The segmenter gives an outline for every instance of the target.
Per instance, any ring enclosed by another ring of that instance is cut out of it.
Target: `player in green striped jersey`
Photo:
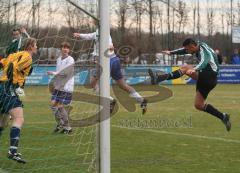
[[[172,55],[175,54],[179,55],[190,54],[195,54],[199,61],[199,64],[195,66],[191,65],[183,65],[180,69],[167,74],[159,74],[155,73],[149,68],[149,74],[151,78],[151,83],[156,84],[165,80],[170,80],[179,78],[184,75],[187,75],[193,79],[197,81],[196,88],[195,105],[194,103],[196,109],[206,112],[218,118],[223,122],[226,127],[227,131],[230,131],[231,127],[230,117],[227,113],[223,113],[218,110],[210,104],[206,104],[206,100],[210,91],[216,87],[217,83],[217,77],[219,70],[219,68],[217,56],[212,48],[211,48],[205,43],[201,42],[197,42],[190,38],[183,41],[183,48],[178,49],[171,51],[163,51],[164,54]]]

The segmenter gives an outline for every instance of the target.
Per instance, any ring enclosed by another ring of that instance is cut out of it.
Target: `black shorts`
[[[196,90],[200,92],[204,99],[206,99],[211,90],[215,88],[217,84],[217,73],[213,71],[201,71],[200,73],[199,71],[198,78],[196,86]]]
[[[8,88],[2,83],[0,85],[0,113],[3,114],[8,114],[9,112],[10,111],[15,108],[22,107],[23,107],[22,101],[20,99],[15,93],[14,91],[15,89],[14,87]]]

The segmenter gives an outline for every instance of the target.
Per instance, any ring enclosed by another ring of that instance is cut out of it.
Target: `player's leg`
[[[60,115],[61,113],[61,118],[63,129],[61,132],[62,133],[68,134],[72,132],[72,129],[69,122],[69,113],[66,109],[65,105],[69,105],[71,103],[72,99],[72,93],[68,92],[63,92],[63,90],[59,96],[58,108]]]
[[[180,69],[174,71],[169,73],[161,73],[163,74],[154,73],[150,68],[148,71],[149,75],[151,78],[151,82],[152,84],[156,84],[161,82],[165,80],[171,80],[179,78],[183,76],[188,70],[193,68],[193,66],[191,65],[184,65],[180,67]]]
[[[196,94],[195,99],[195,108],[201,111],[203,111],[210,114],[219,119],[223,122],[226,127],[227,131],[230,131],[231,127],[230,117],[228,114],[220,112],[220,111],[210,104],[205,103],[206,98],[207,100],[208,95],[212,89],[214,89],[217,83],[217,79],[216,74],[211,73],[207,72],[200,72],[199,75],[197,82]]]
[[[99,83],[99,78],[95,76],[92,76],[90,81],[90,85],[92,89],[93,87],[93,91],[98,95],[99,95],[99,86],[98,81]]]
[[[134,88],[127,84],[125,80],[123,79],[125,78],[120,78],[122,79],[116,80],[117,85],[123,90],[129,93],[131,97],[135,98],[135,99],[139,104],[140,102],[141,110],[142,108],[142,113],[145,114],[147,110],[147,100],[140,95]]]
[[[61,105],[58,106],[60,107],[58,107],[61,114],[61,119],[63,123],[63,131],[62,129],[61,133],[68,134],[72,132],[72,129],[69,122],[69,114],[67,110],[66,109],[62,103]]]
[[[210,114],[219,119],[225,124],[227,131],[230,131],[231,127],[230,118],[228,114],[220,112],[220,111],[210,104],[205,103],[205,100],[202,95],[199,91],[196,92],[195,101],[195,108],[201,111],[203,111]]]
[[[8,158],[16,161],[20,163],[26,163],[26,161],[22,159],[21,154],[17,152],[20,138],[21,129],[23,125],[24,121],[23,112],[23,108],[21,107],[17,107],[10,110],[9,113],[12,117],[12,122],[13,120],[12,126],[10,130],[10,146],[8,154]]]
[[[50,107],[52,111],[54,117],[57,124],[54,130],[54,132],[57,132],[61,130],[62,128],[61,114],[58,107],[59,97],[59,96],[61,93],[61,91],[54,89],[54,92],[53,90],[50,104]]]
[[[192,73],[188,73],[188,69],[185,74],[186,75],[193,79],[194,80],[196,80],[197,82],[199,74],[198,72]]]
[[[62,120],[61,115],[61,114],[58,107],[58,102],[57,102],[54,100],[51,101],[51,105],[50,107],[54,116],[55,120],[57,124],[54,130],[54,132],[58,132],[59,131],[63,128],[62,123],[63,125],[61,118]]]
[[[142,97],[135,89],[127,84],[123,77],[121,70],[121,66],[120,61],[118,57],[115,57],[110,59],[111,71],[111,76],[116,82],[119,87],[130,94],[131,97],[135,98],[137,102],[141,104],[142,112],[144,115],[147,109],[147,100]]]
[[[99,95],[100,94],[99,81],[101,74],[101,68],[99,64],[97,62],[96,68],[92,70],[92,76],[90,81],[90,85],[96,95]],[[109,96],[110,102],[110,113],[112,113],[116,104],[116,100],[113,97]]]
[[[125,78],[120,78],[122,79],[116,80],[116,84],[123,90],[129,93],[131,97],[135,98],[138,103],[142,103],[144,99],[132,86],[128,85],[124,79]]]

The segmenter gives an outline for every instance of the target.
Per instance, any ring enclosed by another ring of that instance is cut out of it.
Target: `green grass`
[[[201,173],[205,172],[210,173],[240,173],[240,141],[239,137],[240,127],[240,99],[239,85],[219,85],[209,96],[208,102],[212,104],[221,110],[230,113],[233,125],[230,133],[226,132],[225,128],[221,122],[205,113],[196,111],[193,107],[193,102],[195,90],[195,86],[183,85],[177,86],[166,86],[174,92],[173,97],[164,101],[150,104],[146,115],[142,116],[139,108],[134,112],[127,112],[121,105],[118,113],[111,118],[111,169],[112,173],[144,173],[148,172],[155,173]],[[95,156],[93,153],[95,145],[95,127],[85,128],[74,128],[74,133],[71,135],[53,134],[52,131],[55,125],[53,117],[48,107],[50,95],[46,87],[27,87],[25,91],[27,95],[24,101],[25,123],[22,133],[20,150],[28,162],[26,165],[20,165],[11,161],[6,158],[6,154],[8,149],[8,128],[5,132],[0,141],[0,172],[3,170],[10,172],[20,172],[52,173],[56,172],[61,173],[73,173],[78,172],[83,173],[87,172],[92,160]],[[95,106],[79,102],[74,104],[74,110],[87,112],[95,110]],[[128,124],[137,121],[144,122],[148,122],[149,128],[139,128],[134,124]],[[154,123],[149,123],[150,120],[159,123],[157,128]],[[84,93],[87,89],[80,88]],[[166,124],[166,122],[171,122],[171,124]],[[86,115],[80,114],[81,117]],[[176,126],[172,125],[177,122]]]

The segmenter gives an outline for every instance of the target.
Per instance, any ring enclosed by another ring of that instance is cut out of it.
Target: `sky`
[[[40,21],[42,26],[49,25],[50,18],[54,18],[54,23],[59,26],[66,25],[64,13],[64,8],[67,4],[65,0],[41,0],[41,4],[43,8],[41,10],[41,14],[44,18]],[[230,11],[230,0],[200,0],[201,12],[201,21],[204,29],[206,21],[206,13],[207,7],[213,7],[215,12],[215,19],[216,29],[220,31],[220,18],[223,11]],[[31,23],[31,6],[32,0],[23,0],[21,6],[18,7],[18,11],[21,11],[21,15],[17,16],[19,21],[24,21],[27,23]],[[115,12],[119,7],[119,0],[111,0],[111,19],[112,26],[117,26],[118,17]],[[85,9],[89,10],[91,6],[96,9],[96,4],[95,4],[97,0],[72,0]],[[187,3],[187,7],[189,18],[192,19],[192,9],[196,4],[197,0],[183,0]],[[127,27],[134,26],[134,13],[129,12],[127,20]],[[162,10],[165,17],[164,20],[166,20],[166,5],[161,2],[154,2],[154,4],[159,6]],[[145,15],[144,20],[143,27],[146,32],[148,32],[148,28],[149,22],[147,15]],[[50,17],[48,11],[49,3],[54,13]],[[238,5],[236,5],[240,0],[233,0],[234,8]],[[177,2],[179,0],[170,0],[171,3]],[[13,11],[11,14],[13,20]],[[132,0],[128,0],[129,3]],[[190,27],[187,28],[191,28],[191,23]]]

